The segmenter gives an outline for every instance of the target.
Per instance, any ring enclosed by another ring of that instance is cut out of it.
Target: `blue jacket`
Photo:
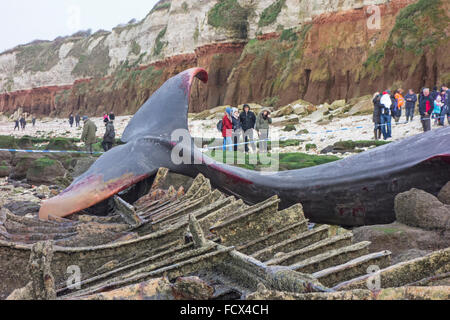
[[[415,108],[415,107],[417,100],[417,95],[415,94],[410,94],[408,93],[405,97],[406,104],[406,108]]]

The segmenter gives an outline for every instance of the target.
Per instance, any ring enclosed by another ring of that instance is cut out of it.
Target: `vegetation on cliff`
[[[277,0],[264,10],[261,15],[258,24],[259,27],[262,27],[270,25],[275,22],[282,9],[285,5],[286,0]]]
[[[160,31],[156,38],[155,43],[153,54],[153,55],[157,56],[160,55],[164,47],[167,46],[168,43],[162,40],[164,37],[167,31],[167,25],[165,28]]]
[[[434,50],[448,40],[447,31],[449,24],[449,19],[442,7],[442,0],[420,0],[401,10],[397,16],[395,24],[386,43],[371,51],[367,59],[363,65],[363,77],[369,75],[371,79],[375,79],[382,74],[386,67],[393,70],[403,63],[404,51],[414,53],[414,55],[409,62],[409,75],[413,74],[421,58],[425,52]],[[391,61],[386,61],[387,57],[390,57]]]
[[[223,28],[229,30],[233,32],[235,37],[240,38],[247,38],[248,21],[249,9],[242,7],[237,0],[221,0],[208,12],[208,24],[216,28]]]
[[[28,45],[22,46],[17,49],[18,51],[16,55],[17,63],[15,67],[16,72],[22,70],[26,72],[41,72],[48,71],[58,64],[59,58],[59,52],[60,48],[63,43],[62,41],[47,42],[42,41],[38,41]]]
[[[78,56],[79,60],[72,72],[73,76],[92,77],[100,77],[105,76],[108,72],[109,67],[111,59],[109,55],[109,49],[107,45],[105,45],[105,37],[92,49],[91,53],[87,53],[88,42],[86,41],[83,43],[77,43],[69,54],[71,54],[74,56]]]

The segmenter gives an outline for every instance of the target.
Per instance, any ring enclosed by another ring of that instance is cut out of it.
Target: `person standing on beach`
[[[80,122],[81,118],[79,114],[77,113],[75,117],[76,128],[77,127],[81,126],[80,125]]]
[[[374,94],[373,101],[374,109],[373,114],[374,130],[374,134],[375,140],[379,140],[381,137],[382,132],[381,127],[381,111],[383,107],[380,102],[381,96],[378,91]]]
[[[272,125],[272,120],[270,112],[268,109],[263,109],[261,113],[258,116],[256,123],[256,130],[258,133],[260,141],[260,152],[265,153],[269,152],[268,151],[268,145],[267,141],[269,137],[269,127],[271,123]]]
[[[398,124],[400,120],[402,113],[402,109],[405,103],[405,100],[403,96],[403,89],[399,88],[401,89],[396,90],[394,97],[396,101],[397,106],[394,111],[394,117],[396,124]]]
[[[223,147],[223,151],[233,151],[232,140],[233,125],[232,122],[232,109],[229,107],[227,107],[222,121],[222,127]]]
[[[240,116],[238,108],[232,108],[232,116],[233,132],[232,139],[234,146],[234,151],[238,151],[238,147],[240,142],[240,137],[242,133],[242,126],[240,120]]]
[[[105,132],[102,143],[102,146],[105,152],[106,152],[113,148],[112,147],[115,139],[115,130],[114,126],[113,121],[108,121],[106,118],[104,121],[106,129]]]
[[[384,92],[380,100],[381,106],[382,104],[381,113],[381,127],[384,139],[385,140],[386,140],[392,137],[392,132],[391,119],[392,111],[391,109],[393,102],[392,102],[389,90],[388,90]]]
[[[411,121],[412,123],[414,116],[416,103],[417,101],[417,96],[411,88],[408,93],[405,97],[406,103],[406,120],[407,122]]]
[[[426,89],[423,89],[423,95],[420,100],[419,109],[420,114],[421,116],[421,120],[423,128],[423,131],[426,132],[431,130],[431,114],[433,110],[434,106],[434,102],[431,96],[430,95],[430,91],[428,88],[424,88]]]
[[[83,130],[81,138],[81,141],[85,143],[85,147],[87,152],[93,153],[93,151],[92,146],[97,142],[96,135],[97,128],[93,121],[92,121],[86,116],[83,117],[84,125]]]
[[[24,116],[22,114],[22,117],[20,119],[20,124],[23,131],[25,130],[26,124],[26,120]]]
[[[255,152],[256,150],[256,146],[254,142],[253,141],[253,131],[255,127],[256,121],[256,115],[250,110],[250,106],[246,104],[245,104],[243,109],[244,109],[242,113],[240,115],[240,119],[241,125],[243,132],[245,144],[245,152],[248,153],[250,149],[249,146],[249,142],[251,145],[252,151]]]
[[[36,123],[36,118],[33,114],[32,117],[32,124],[34,128]]]
[[[72,128],[74,123],[74,118],[73,114],[70,114],[69,119],[69,123]]]

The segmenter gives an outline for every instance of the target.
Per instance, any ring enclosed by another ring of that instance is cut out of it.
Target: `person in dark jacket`
[[[20,123],[22,130],[25,130],[26,124],[26,120],[24,116],[23,115],[20,119]]]
[[[417,96],[411,88],[408,93],[405,97],[406,105],[406,121],[409,122],[409,121],[413,121],[415,110],[415,108],[417,100]]]
[[[105,132],[102,143],[102,146],[105,152],[110,151],[108,150],[112,149],[115,138],[115,130],[114,126],[113,121],[108,121],[106,118],[104,121],[106,129]]]
[[[222,127],[223,147],[223,151],[233,151],[232,140],[232,132],[233,130],[232,117],[231,113],[232,111],[230,107],[227,107],[222,121]]]
[[[269,138],[269,128],[271,123],[272,125],[272,120],[270,111],[267,109],[263,109],[261,113],[258,115],[255,128],[258,133],[260,141],[260,148],[259,146],[260,153],[267,153],[268,151],[268,145],[267,141]]]
[[[75,119],[76,127],[79,127],[80,125],[81,118],[79,114],[76,114]]]
[[[379,92],[376,92],[374,96],[373,101],[374,109],[373,114],[374,130],[374,134],[375,140],[379,140],[381,137],[382,132],[381,127],[381,110],[383,107],[380,102],[381,96]]]
[[[70,114],[69,119],[69,123],[72,128],[74,123],[74,118],[73,114]]]
[[[114,112],[110,112],[109,116],[109,120],[111,121],[115,121],[115,116]]]
[[[32,117],[32,124],[34,128],[36,123],[36,118],[33,114]]]
[[[249,143],[251,140],[251,144],[250,142],[251,147],[254,152],[256,151],[256,146],[254,142],[253,141],[253,132],[255,127],[256,121],[256,117],[254,113],[250,110],[250,106],[246,104],[245,103],[243,112],[240,115],[240,119],[241,125],[243,132],[245,144],[245,152],[249,152]]]
[[[430,131],[431,129],[431,114],[433,110],[434,106],[434,101],[431,96],[428,88],[423,89],[423,97],[420,99],[419,110],[421,116],[421,120],[424,132]]]
[[[232,116],[233,132],[232,139],[234,146],[234,151],[238,151],[238,149],[240,141],[240,137],[242,134],[242,126],[240,120],[240,116],[238,108],[232,108]]]
[[[445,94],[444,95],[444,99],[443,99],[445,107],[445,111],[447,111],[442,115],[444,116],[443,123],[445,123],[445,117],[447,117],[447,121],[450,126],[450,91],[448,87],[449,86],[444,85],[442,86],[442,90]]]
[[[430,93],[430,95],[433,100],[434,102],[439,94],[440,96],[440,92],[439,92],[437,87],[436,86],[432,89],[434,90]]]

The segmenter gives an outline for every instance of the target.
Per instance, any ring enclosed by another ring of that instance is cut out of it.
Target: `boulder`
[[[386,225],[380,225],[366,226],[353,229],[353,242],[356,243],[364,241],[371,241],[370,252],[379,252],[384,250],[388,250],[392,252],[391,258],[394,263],[400,262],[426,255],[433,251],[444,249],[450,246],[450,230],[442,232],[443,231],[426,230],[408,226],[398,222]]]
[[[363,115],[372,114],[373,112],[373,104],[371,99],[369,98],[370,99],[362,100],[357,103],[350,109],[349,114],[349,115],[353,116],[354,115]]]
[[[448,182],[441,190],[439,194],[438,195],[438,199],[443,203],[447,205],[450,205],[450,182]]]
[[[71,151],[77,151],[79,150],[77,146],[75,145],[73,141],[65,138],[55,138],[51,140],[50,141],[48,145],[47,145],[45,149],[48,150],[52,150]]]
[[[73,177],[76,178],[80,176],[88,170],[97,159],[93,157],[89,157],[85,158],[79,158],[77,161],[72,174]]]
[[[20,153],[15,156],[12,162],[13,168],[11,172],[10,177],[12,179],[18,180],[25,179],[27,175],[27,172],[30,167],[34,161],[42,157],[42,155],[33,153]]]
[[[328,107],[324,106],[320,106],[317,110],[310,115],[310,118],[312,122],[318,122],[324,119],[325,116],[329,114],[329,111]]]
[[[273,126],[276,127],[283,127],[292,125],[296,125],[300,123],[299,118],[295,117],[297,118],[293,118],[281,121],[273,122]]]
[[[290,115],[294,113],[294,108],[290,105],[288,105],[278,110],[274,115],[275,118],[286,116]]]
[[[16,139],[12,136],[0,136],[0,148],[3,149],[17,149],[18,147]]]
[[[345,107],[346,105],[346,101],[344,100],[336,100],[338,101],[334,101],[331,105],[332,106],[327,106],[330,108],[328,109],[334,110]]]
[[[284,127],[283,130],[283,131],[287,132],[296,131],[296,129],[295,125],[288,125]]]
[[[17,141],[18,147],[22,149],[32,149],[33,147],[33,142],[31,137],[27,136],[23,136]]]
[[[409,191],[398,195],[395,199],[395,210],[398,223],[399,222],[409,226],[422,228],[429,230],[439,229],[450,230],[450,206],[446,205],[441,202],[434,196],[424,191],[416,189],[412,189]]]
[[[9,164],[11,163],[13,158],[13,154],[11,152],[7,151],[0,151],[0,163],[4,163],[2,162],[4,161]]]
[[[26,177],[29,182],[38,183],[49,183],[47,184],[56,183],[60,178],[64,178],[66,175],[66,171],[63,165],[58,161],[45,157],[35,160],[30,166],[27,171]]]
[[[0,178],[9,177],[12,171],[12,167],[8,165],[1,164],[0,167]]]
[[[303,116],[307,116],[309,114],[308,111],[307,106],[300,105],[296,105],[292,108],[294,108],[294,113],[297,115]]]

